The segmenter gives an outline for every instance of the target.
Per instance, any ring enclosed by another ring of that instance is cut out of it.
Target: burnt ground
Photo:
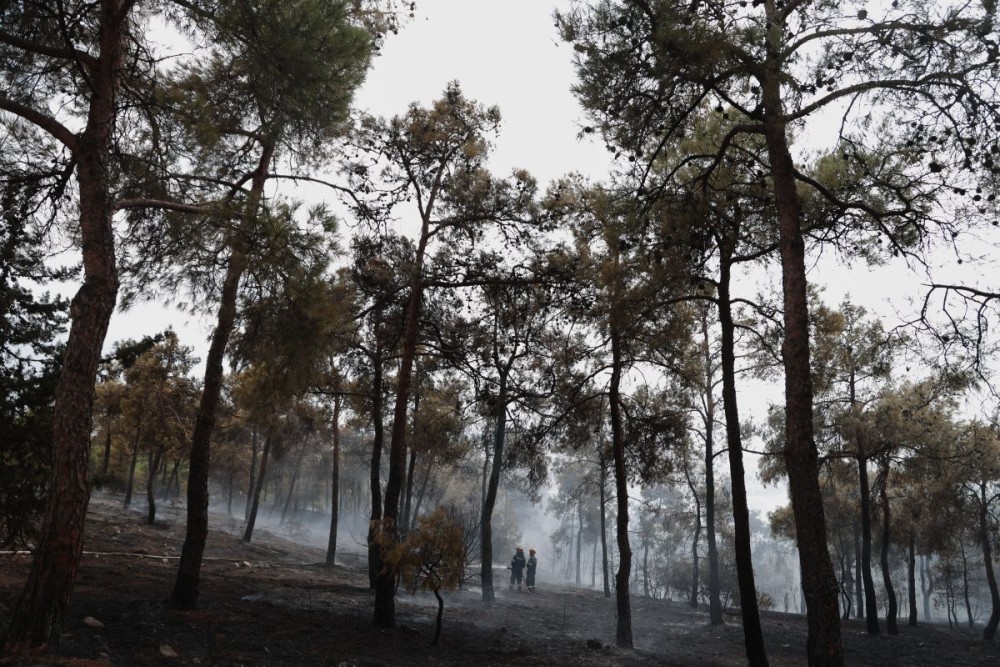
[[[183,515],[169,510],[165,522],[146,527],[140,514],[124,512],[115,499],[94,499],[91,503],[83,562],[60,646],[46,658],[7,663],[20,665],[129,666],[159,665],[252,666],[501,665],[618,665],[733,666],[746,664],[738,615],[728,615],[726,625],[712,629],[706,614],[679,603],[632,598],[635,650],[615,648],[615,602],[596,591],[548,585],[540,578],[539,595],[500,590],[495,604],[484,606],[476,589],[448,593],[440,646],[432,646],[436,603],[432,595],[414,597],[402,592],[397,599],[397,629],[377,630],[371,623],[373,594],[367,587],[365,564],[359,556],[345,554],[336,568],[324,568],[322,550],[300,546],[262,530],[248,546],[233,534],[216,530],[210,534],[202,576],[201,610],[176,612],[166,605],[183,537]],[[862,622],[850,620],[844,626],[848,665],[865,667],[953,665],[974,667],[1000,664],[1000,645],[945,627],[902,628],[900,637],[867,637]],[[770,665],[804,665],[805,621],[801,616],[765,611],[763,621]],[[5,627],[31,561],[23,555],[0,559],[0,621]]]

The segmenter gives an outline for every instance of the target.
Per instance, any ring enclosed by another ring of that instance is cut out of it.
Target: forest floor
[[[299,545],[261,530],[249,545],[230,532],[211,531],[205,556],[199,611],[175,612],[166,606],[183,537],[183,514],[176,508],[163,508],[164,521],[145,526],[141,515],[123,510],[115,499],[95,498],[91,503],[86,532],[85,553],[60,646],[46,658],[8,662],[13,665],[132,666],[158,665],[370,667],[380,665],[613,665],[734,666],[746,664],[739,616],[727,614],[725,626],[712,628],[705,613],[678,602],[631,599],[635,650],[615,648],[615,603],[598,591],[549,585],[540,577],[538,595],[499,588],[495,604],[483,605],[477,588],[447,594],[441,645],[432,646],[436,602],[432,595],[397,595],[397,629],[377,630],[371,623],[373,598],[362,557],[352,554],[339,555],[337,568],[323,567],[324,551]],[[866,636],[862,620],[843,623],[848,665],[865,667],[982,666],[1000,664],[1000,644],[978,640],[978,635],[937,626],[901,629],[900,637]],[[766,611],[762,617],[770,665],[805,665],[806,622],[802,616]],[[0,623],[5,628],[31,562],[28,555],[0,558]],[[213,515],[213,522],[236,528],[235,521]]]

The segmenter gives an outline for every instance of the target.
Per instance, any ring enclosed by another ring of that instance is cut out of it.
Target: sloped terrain
[[[365,564],[357,554],[345,554],[334,569],[322,566],[323,552],[262,531],[249,546],[224,529],[211,532],[202,577],[201,610],[176,612],[166,606],[183,535],[183,514],[168,508],[164,523],[146,527],[138,514],[124,512],[113,498],[92,500],[84,559],[61,646],[46,659],[13,662],[20,665],[210,665],[214,666],[537,665],[624,665],[733,666],[746,664],[739,616],[730,615],[722,628],[711,628],[706,615],[679,603],[632,598],[636,650],[614,648],[615,602],[594,591],[548,585],[540,575],[538,595],[501,589],[495,605],[482,605],[477,588],[447,594],[441,645],[431,646],[436,602],[432,596],[398,595],[396,630],[378,630],[371,625],[373,595],[367,587]],[[846,621],[847,665],[916,667],[938,665],[1000,665],[1000,648],[971,634],[935,627],[901,629],[901,637],[868,637],[861,622]],[[771,665],[804,665],[805,620],[799,616],[767,612],[763,620]],[[0,620],[5,626],[31,560],[24,555],[0,559]],[[235,521],[213,515],[213,522],[232,531],[239,527]]]

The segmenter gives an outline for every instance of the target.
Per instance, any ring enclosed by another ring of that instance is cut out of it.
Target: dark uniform
[[[510,566],[511,571],[510,586],[510,590],[512,590],[515,583],[517,584],[519,590],[521,590],[522,578],[522,573],[526,565],[526,561],[522,547],[517,547],[514,557],[512,559]]]
[[[535,591],[535,577],[537,566],[536,551],[533,549],[529,549],[529,557],[526,564],[526,586],[529,592],[534,593]]]

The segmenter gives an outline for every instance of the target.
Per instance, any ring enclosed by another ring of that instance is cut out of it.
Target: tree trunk
[[[164,449],[162,443],[154,454],[151,448],[148,452],[148,470],[146,491],[147,499],[147,524],[152,526],[155,522],[156,506],[154,488],[156,475],[160,468]]]
[[[493,441],[492,464],[482,511],[480,526],[482,601],[489,603],[495,601],[495,595],[492,569],[493,565],[492,538],[492,515],[494,510],[502,468],[502,464],[505,444],[507,399],[507,372],[501,372],[499,378],[496,420]]]
[[[990,528],[989,524],[988,503],[986,493],[986,484],[984,480],[980,484],[979,522],[980,540],[982,547],[986,574],[989,587],[992,607],[990,616],[984,628],[983,635],[984,639],[992,641],[995,637],[1000,619],[1000,594],[994,569],[993,563]]]
[[[381,567],[381,552],[375,538],[378,522],[382,519],[383,507],[383,499],[380,479],[382,450],[384,446],[383,389],[383,365],[382,350],[378,340],[381,312],[376,309],[376,320],[373,326],[375,331],[376,344],[373,359],[372,413],[373,437],[370,468],[371,511],[367,536],[369,587],[375,589]]]
[[[252,455],[250,467],[245,509],[245,521],[248,520],[250,513],[253,500],[256,483],[258,448],[257,436],[258,436],[256,421],[251,426],[251,445]]]
[[[807,606],[807,660],[811,667],[841,667],[845,661],[839,614],[838,588],[826,542],[826,522],[818,476],[818,455],[813,432],[813,395],[811,374],[805,253],[801,209],[788,143],[781,91],[783,13],[772,0],[766,0],[765,9],[768,24],[765,66],[761,79],[765,120],[764,127],[778,218],[779,244],[782,273],[784,333],[782,356],[785,373],[786,444],[785,457],[800,560],[800,567]]]
[[[733,320],[730,288],[732,259],[734,248],[731,240],[725,239],[720,245],[720,277],[718,285],[718,311],[722,338],[721,355],[723,390],[723,407],[726,419],[727,446],[730,468],[735,539],[735,551],[745,646],[749,665],[755,667],[765,667],[768,663],[761,626],[752,561],[751,539],[743,460],[742,438],[736,389],[735,350],[735,325]],[[835,596],[834,607],[838,603]]]
[[[921,580],[921,589],[923,601],[923,610],[924,618],[927,622],[931,622],[932,618],[930,608],[930,602],[933,585],[933,582],[930,576],[929,556],[922,556],[920,572]]]
[[[583,513],[582,502],[579,498],[577,501],[578,521],[578,528],[576,538],[575,578],[575,584],[578,588],[582,585],[581,572],[581,565],[583,526]]]
[[[179,475],[180,457],[174,463],[169,474],[167,476],[167,480],[161,493],[161,500],[165,502],[171,498],[171,493],[173,486]],[[164,471],[167,467],[166,462],[164,462]],[[231,490],[230,492],[230,499],[231,497]]]
[[[395,544],[398,538],[397,520],[406,449],[407,407],[410,395],[414,362],[416,353],[423,287],[422,273],[424,258],[429,237],[429,213],[423,215],[421,232],[415,258],[404,322],[404,329],[401,341],[401,357],[398,376],[389,454],[389,469],[382,520],[380,529],[389,544]],[[395,626],[395,574],[380,570],[376,579],[374,611],[374,622],[379,627],[390,628]]]
[[[715,416],[715,398],[714,393],[715,379],[711,361],[707,312],[702,313],[703,340],[703,354],[706,374],[705,378],[706,388],[706,409],[705,426],[706,434],[704,462],[705,466],[705,507],[706,535],[708,547],[708,585],[710,624],[716,626],[723,624],[723,615],[721,601],[721,585],[719,567],[719,555],[717,545],[715,522],[714,434]]]
[[[882,466],[882,479],[880,491],[880,497],[882,505],[882,541],[880,555],[882,574],[887,597],[888,607],[886,619],[887,633],[894,636],[899,634],[896,621],[898,611],[895,591],[892,583],[888,557],[890,542],[890,510],[887,490],[890,464],[888,455],[883,455]]]
[[[970,629],[974,629],[974,616],[972,610],[970,595],[969,584],[968,559],[965,549],[964,542],[960,542],[960,546],[962,561],[962,569],[963,599],[965,604],[967,616],[967,624]]]
[[[45,510],[30,571],[2,647],[7,655],[35,653],[57,646],[82,555],[84,526],[89,500],[88,463],[97,367],[119,288],[112,223],[113,204],[109,192],[109,161],[116,116],[116,94],[120,87],[125,60],[125,36],[132,3],[121,0],[104,0],[100,5],[97,60],[88,77],[91,96],[87,122],[71,149],[76,166],[79,197],[80,244],[82,249],[83,283],[72,300],[70,332],[66,342],[52,416],[52,468]]]
[[[123,503],[123,507],[127,510],[130,506],[134,488],[135,471],[136,469],[140,446],[140,428],[137,427],[133,446],[133,450],[131,459],[128,479]]]
[[[856,399],[856,369],[852,367],[849,380],[850,402],[853,424],[852,433],[855,444],[858,464],[860,509],[862,536],[862,547],[861,562],[865,602],[865,616],[867,633],[872,636],[880,634],[875,586],[872,574],[871,555],[872,542],[871,527],[871,513],[870,490],[868,474],[868,458],[865,439],[861,431],[861,422]]]
[[[619,567],[616,576],[616,602],[617,614],[616,643],[618,647],[633,648],[633,642],[629,589],[632,553],[628,532],[628,484],[625,455],[624,427],[622,420],[620,400],[620,387],[623,363],[621,334],[618,330],[615,315],[610,318],[610,333],[612,353],[612,369],[609,392],[610,416],[613,444],[614,471],[617,503],[617,542],[619,554]]]
[[[602,556],[602,571],[604,595],[605,598],[610,598],[611,594],[609,576],[609,559],[607,539],[606,514],[606,504],[607,500],[606,493],[607,463],[602,450],[599,457],[600,473],[600,524],[601,536],[600,536]]]
[[[440,594],[440,588],[435,588],[434,593],[438,603],[436,618],[435,631],[434,637],[432,645],[437,646],[439,641],[442,627],[444,603],[442,596]]]
[[[909,614],[908,621],[908,626],[913,627],[917,627],[917,611],[916,596],[915,573],[915,536],[911,531],[908,547],[908,569],[907,573],[908,593],[908,610]]]
[[[699,598],[699,590],[700,578],[698,546],[700,537],[701,527],[701,505],[696,491],[691,484],[691,488],[696,504],[696,510],[694,531],[691,549],[692,549],[692,586],[689,601],[690,607],[697,610]]]
[[[331,515],[331,520],[325,564],[330,567],[335,565],[338,534],[339,508],[340,454],[339,422],[342,398],[339,394],[334,397],[334,410],[332,422],[332,435],[333,445],[332,456],[331,503],[330,507]]]
[[[854,531],[855,576],[854,580],[856,604],[856,618],[863,618],[865,614],[864,607],[864,603],[862,565],[862,554],[860,532],[855,524]]]
[[[407,467],[403,513],[401,524],[402,529],[408,533],[415,520],[415,516],[411,516],[413,498],[414,478],[415,467],[418,454],[416,450],[411,447],[409,454],[409,461]]]
[[[101,476],[106,480],[108,474],[112,444],[112,426],[113,422],[112,415],[112,410],[109,408],[106,412],[106,434],[103,451],[101,472]]]
[[[289,490],[285,501],[280,519],[280,524],[284,524],[288,515],[288,511],[290,506],[300,473],[301,465],[308,443],[308,439],[304,439],[297,458],[296,463],[290,483]]]
[[[235,320],[240,281],[247,267],[247,258],[242,239],[237,239],[232,247],[222,287],[216,325],[206,359],[203,389],[192,435],[187,496],[187,516],[186,533],[170,605],[177,609],[196,609],[199,593],[200,571],[208,530],[208,509],[209,503],[208,484],[211,442],[224,374],[223,361]],[[253,179],[246,210],[248,216],[255,218],[275,148],[273,143],[265,143]]]
[[[265,438],[265,442],[261,458],[257,479],[257,483],[253,493],[253,497],[250,514],[247,519],[243,539],[246,543],[251,541],[259,508],[260,499],[264,484],[267,470],[267,466],[272,440],[272,435],[269,429]]]

